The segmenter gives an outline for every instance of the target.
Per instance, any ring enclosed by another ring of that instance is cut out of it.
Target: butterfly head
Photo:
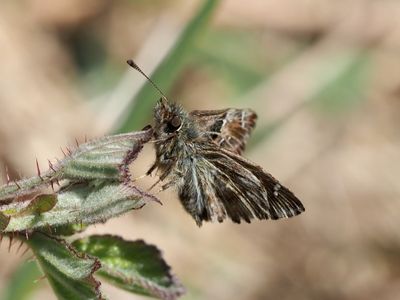
[[[180,132],[186,125],[186,121],[188,118],[187,113],[178,105],[174,103],[169,103],[165,98],[161,98],[157,103],[154,110],[155,128],[155,138],[160,139],[168,138],[172,136],[177,136]]]

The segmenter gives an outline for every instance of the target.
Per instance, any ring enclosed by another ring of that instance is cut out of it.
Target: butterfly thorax
[[[156,106],[154,115],[155,115],[154,137],[155,139],[156,160],[157,168],[161,171],[165,171],[177,162],[185,161],[186,158],[193,156],[196,151],[196,142],[198,143],[201,138],[200,132],[196,122],[192,119],[186,111],[176,104],[171,104],[162,100],[160,100]]]

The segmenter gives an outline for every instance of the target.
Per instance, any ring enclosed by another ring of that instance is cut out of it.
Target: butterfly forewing
[[[244,150],[247,142],[252,130],[255,126],[257,117],[256,113],[249,109],[237,109],[229,108],[231,109],[219,110],[196,110],[191,112],[190,115],[201,129],[203,134],[220,147],[231,151],[240,155]]]
[[[203,221],[217,220],[221,222],[227,216],[238,224],[242,220],[249,222],[253,219],[275,219],[292,217],[304,211],[304,207],[294,194],[282,185],[274,178],[260,167],[229,151],[222,149],[216,149],[215,145],[211,144],[204,146],[193,159],[193,163],[183,183],[179,188],[179,196],[185,208],[195,219],[198,225]]]

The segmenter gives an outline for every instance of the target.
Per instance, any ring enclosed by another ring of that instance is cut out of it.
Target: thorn
[[[75,142],[77,147],[79,147],[79,143],[77,139],[78,138],[75,138]]]
[[[31,249],[27,246],[25,250],[24,250],[20,256],[21,257],[22,257]]]
[[[21,187],[16,180],[14,180],[14,184],[19,188],[17,189],[21,189]]]
[[[7,186],[9,184],[11,180],[10,179],[9,173],[7,165],[5,165],[5,169],[7,182]]]
[[[54,193],[54,184],[52,180],[50,180],[50,184],[53,191]]]
[[[13,243],[14,236],[9,236],[9,242],[8,251],[10,254],[11,247]]]
[[[68,153],[69,157],[72,153],[72,152],[67,146],[66,149]]]
[[[39,165],[37,158],[36,157],[36,162],[37,174],[39,178],[43,181],[43,178],[41,177],[41,173]]]
[[[18,254],[18,252],[19,252],[21,248],[24,243],[22,239],[20,242],[20,244],[17,249],[16,254]]]
[[[60,148],[64,156],[65,158],[66,156],[66,155],[63,149],[62,148],[61,146]]]
[[[52,171],[56,172],[56,171],[53,166],[53,165],[49,159],[48,161],[49,167]]]
[[[55,178],[56,183],[60,188],[60,184],[58,178]]]
[[[25,232],[25,237],[28,242],[29,239],[29,235],[27,229]]]

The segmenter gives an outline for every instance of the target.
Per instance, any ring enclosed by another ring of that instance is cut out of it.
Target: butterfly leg
[[[169,182],[161,186],[161,188],[157,191],[158,193],[168,189],[169,188],[175,185],[175,181],[169,181]]]
[[[155,161],[148,171],[144,174],[136,177],[131,180],[132,182],[136,182],[138,180],[145,178],[147,176],[151,175],[153,171],[157,168],[157,164]]]
[[[136,181],[146,177],[147,175],[148,177],[147,172],[146,174],[139,176],[136,177],[131,180],[131,182],[136,182]]]
[[[148,190],[149,191],[155,187],[160,181],[162,181],[169,175],[173,168],[173,165],[171,164],[166,171],[164,171],[162,175],[159,178]],[[156,162],[149,171],[150,171],[152,168],[154,171],[155,167],[153,168],[153,166],[156,166]]]
[[[133,182],[134,182],[141,179],[146,177],[147,176],[151,175],[153,171],[157,168],[157,164],[155,161],[148,171],[144,174],[136,177],[131,180]]]
[[[150,186],[147,191],[149,192],[151,190],[162,180],[158,179],[155,183]]]
[[[157,167],[157,162],[156,160],[146,173],[146,176],[151,175],[153,172]]]
[[[161,188],[156,192],[161,192],[168,189],[169,188],[175,185],[176,185],[176,176],[175,178],[171,180],[165,184],[161,186]],[[161,181],[162,181],[169,175],[172,170],[172,167],[171,169],[165,172],[161,175],[159,179],[156,183],[156,184]],[[180,177],[184,176],[179,172],[178,172],[175,174],[179,177]]]

